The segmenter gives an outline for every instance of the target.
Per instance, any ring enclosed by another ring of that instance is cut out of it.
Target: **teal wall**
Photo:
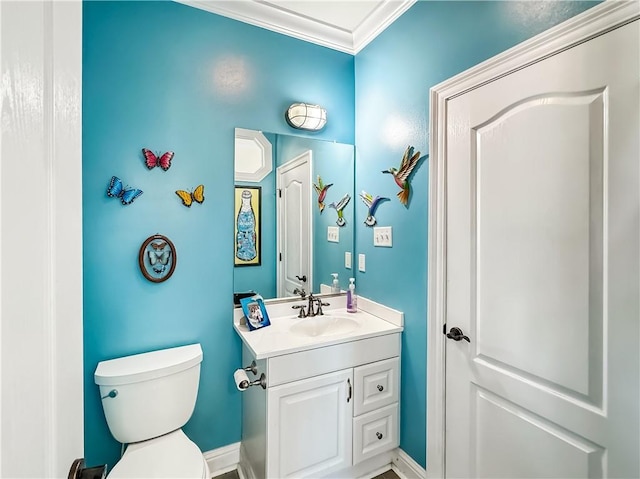
[[[100,360],[194,342],[202,343],[204,357],[196,411],[184,431],[205,451],[241,440],[240,394],[233,384],[232,373],[241,363],[240,342],[231,326],[233,279],[233,187],[234,127],[241,127],[281,133],[299,133],[287,126],[282,114],[294,100],[322,104],[329,110],[329,125],[313,137],[354,144],[354,57],[172,2],[84,2],[83,7],[83,194],[85,457],[88,464],[116,463],[121,446],[112,438],[106,426],[93,373]],[[138,268],[137,253],[144,239],[157,232],[171,238],[177,249],[177,268],[170,280],[156,285],[145,280]],[[105,195],[111,175],[119,176],[126,184],[142,189],[145,193],[128,207]],[[143,165],[140,148],[175,151],[172,168],[165,172],[157,168],[150,171]],[[176,189],[191,189],[201,183],[205,185],[205,202],[186,209],[174,193]]]
[[[426,377],[427,239],[428,159],[415,171],[412,183],[413,194],[407,209],[394,197],[398,189],[390,176],[381,174],[381,170],[398,166],[406,146],[413,145],[424,154],[429,151],[429,88],[594,5],[590,2],[508,1],[419,1],[356,56],[356,192],[364,189],[371,194],[389,197],[393,201],[383,203],[375,214],[379,225],[393,226],[393,248],[373,248],[372,230],[360,226],[366,215],[366,207],[360,203],[356,209],[356,252],[366,254],[366,273],[356,273],[359,294],[405,312],[405,321],[402,348],[400,443],[402,449],[423,466],[426,462]]]

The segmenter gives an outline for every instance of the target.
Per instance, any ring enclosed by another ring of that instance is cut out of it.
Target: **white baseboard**
[[[240,442],[202,453],[207,462],[212,478],[237,469],[241,479],[253,479],[253,472],[247,459],[241,461],[241,443]],[[401,479],[427,479],[426,471],[404,451],[399,448],[385,454],[391,454],[390,467]],[[383,458],[372,458],[366,465],[362,464],[358,467],[350,468],[349,473],[355,473],[353,477],[374,477],[388,469],[388,466],[380,466],[380,459],[384,462]],[[364,470],[360,469],[363,465],[366,469]],[[372,471],[362,475],[367,470]]]
[[[240,479],[258,479],[253,469],[252,468],[251,463],[247,457],[245,448],[241,446],[240,451],[240,461],[237,468],[238,474]]]
[[[400,447],[397,451],[397,455],[395,456],[391,465],[393,471],[402,479],[426,479],[427,475],[426,470],[424,469],[404,451]]]
[[[240,460],[240,448],[241,442],[235,443],[202,453],[208,465],[211,475],[210,477],[214,477],[232,471],[236,469]]]

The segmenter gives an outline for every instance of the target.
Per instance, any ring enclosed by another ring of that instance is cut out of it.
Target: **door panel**
[[[528,477],[535,478],[557,477],[570,478],[583,478],[602,477],[603,449],[555,424],[501,397],[480,388],[473,388],[475,397],[475,434],[474,441],[477,446],[472,459],[476,464],[477,477],[498,478],[508,478],[521,477],[523,469],[527,471]]]
[[[639,387],[640,198],[639,21],[634,22],[462,95],[447,103],[447,327],[461,327],[471,342],[448,340],[446,348],[446,477],[638,477],[640,473],[637,451],[640,446]]]
[[[281,260],[278,269],[278,297],[295,296],[294,289],[302,287],[310,293],[313,273],[311,259],[312,255],[311,248],[312,229],[311,222],[311,187],[312,151],[307,151],[277,168],[277,187],[280,193],[278,200],[278,246]],[[296,276],[306,276],[306,282],[299,281]]]
[[[472,198],[476,224],[474,248],[476,257],[472,294],[477,302],[471,326],[477,338],[477,354],[484,359],[510,369],[514,373],[600,404],[602,400],[602,354],[603,188],[603,91],[585,94],[544,95],[524,101],[502,112],[484,125],[471,131],[476,151],[471,153]],[[567,338],[571,339],[571,348],[567,348]],[[542,323],[550,327],[537,327]]]

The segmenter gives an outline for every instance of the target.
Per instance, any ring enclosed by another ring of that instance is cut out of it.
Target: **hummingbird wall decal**
[[[370,194],[363,190],[360,194],[360,197],[365,204],[368,208],[368,213],[367,217],[364,222],[368,226],[374,226],[376,223],[376,219],[374,215],[376,210],[380,203],[384,201],[388,201],[389,198],[377,196],[374,197]]]
[[[347,192],[338,203],[332,202],[329,207],[333,208],[337,211],[338,217],[336,223],[339,226],[343,226],[346,224],[346,220],[344,218],[343,211],[346,206],[349,202],[351,198]]]
[[[317,175],[317,184],[314,184],[314,187],[318,195],[318,206],[321,213],[325,209],[324,200],[325,200],[328,188],[334,184],[330,184],[324,185],[324,184],[320,175]]]
[[[395,182],[402,190],[396,194],[402,204],[407,206],[410,194],[410,175],[420,161],[427,157],[427,155],[420,157],[420,152],[418,151],[414,153],[414,147],[408,146],[404,153],[399,169],[393,168],[393,167],[381,172],[393,175]]]

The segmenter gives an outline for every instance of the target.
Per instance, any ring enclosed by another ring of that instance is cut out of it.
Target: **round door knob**
[[[376,435],[379,441],[380,440],[383,438],[383,434],[379,432],[376,432]]]
[[[384,389],[385,388],[381,385],[377,385],[377,387],[378,391],[382,392]]]

